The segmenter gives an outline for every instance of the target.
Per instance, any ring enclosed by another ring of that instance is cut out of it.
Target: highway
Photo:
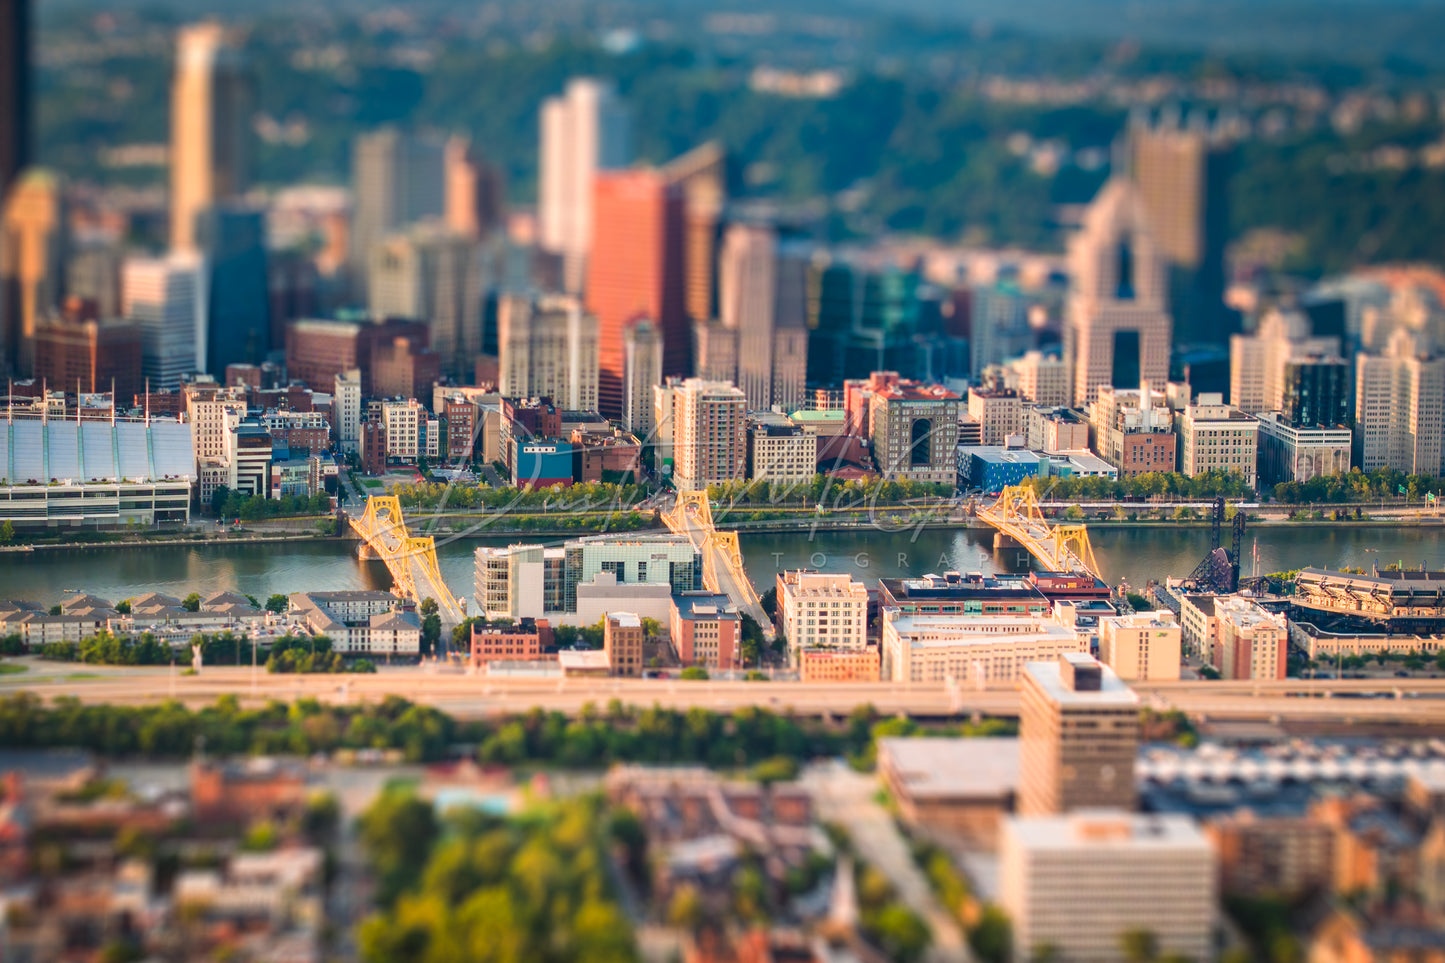
[[[1017,716],[1020,700],[1016,688],[954,691],[943,685],[891,683],[826,683],[599,679],[495,679],[437,667],[384,667],[375,675],[269,675],[262,668],[253,679],[250,667],[205,667],[199,676],[181,676],[167,667],[119,668],[48,663],[26,657],[30,672],[0,677],[0,694],[29,691],[46,698],[70,695],[86,703],[155,704],[173,698],[192,706],[205,705],[228,693],[249,704],[311,696],[330,703],[376,702],[395,694],[467,719],[519,714],[536,707],[576,714],[588,703],[601,707],[613,699],[635,705],[732,711],[746,706],[807,715],[844,715],[859,705],[870,704],[883,714]],[[1176,709],[1207,720],[1404,723],[1445,727],[1445,681],[1400,679],[1265,683],[1179,682],[1138,685],[1142,705],[1162,710]]]

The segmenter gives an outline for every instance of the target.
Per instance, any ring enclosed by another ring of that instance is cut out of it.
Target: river
[[[263,599],[272,593],[390,587],[390,576],[380,561],[360,562],[352,553],[355,543],[299,541],[264,544],[184,546],[0,555],[0,598],[28,599],[52,605],[77,589],[114,601],[154,590],[178,596],[226,588]],[[778,570],[803,566],[870,577],[892,577],[948,570],[993,572],[1026,570],[1030,561],[1020,550],[994,551],[991,532],[979,529],[903,532],[859,531],[744,535],[741,546],[750,575],[761,592],[771,585]],[[1445,527],[1328,525],[1262,527],[1245,537],[1243,574],[1251,574],[1257,539],[1259,574],[1307,566],[1370,568],[1373,561],[1445,569]],[[1150,578],[1189,574],[1208,549],[1209,531],[1203,528],[1093,528],[1089,534],[1105,578],[1138,586]],[[472,599],[472,552],[478,540],[456,540],[438,546],[443,575],[454,594]]]

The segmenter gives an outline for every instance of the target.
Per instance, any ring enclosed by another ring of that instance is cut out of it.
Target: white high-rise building
[[[547,296],[534,300],[531,296],[518,294],[503,297],[498,304],[499,374],[498,393],[509,398],[549,397],[558,408],[580,411],[596,411],[598,402],[598,348],[596,319],[582,307],[575,295]]]
[[[173,250],[190,251],[196,248],[196,217],[217,202],[237,197],[247,189],[251,96],[242,53],[237,41],[221,24],[210,22],[183,27],[179,32],[176,67],[172,82],[171,123],[171,242]]]
[[[1430,353],[1425,339],[1402,328],[1394,332],[1383,355],[1359,353],[1356,358],[1356,416],[1354,428],[1355,464],[1365,472],[1387,467],[1413,474],[1438,475],[1442,469],[1442,436],[1445,432],[1445,357]]]
[[[334,400],[334,407],[337,438],[344,450],[349,452],[358,450],[360,435],[361,393],[361,373],[359,369],[351,369],[340,373],[335,377]]]
[[[542,107],[538,208],[540,238],[543,248],[564,257],[564,285],[569,293],[580,293],[586,273],[586,262],[593,236],[593,179],[596,171],[623,168],[631,161],[630,113],[609,82],[588,78],[570,79],[563,95],[546,99]]]
[[[1179,471],[1191,477],[1208,472],[1222,471],[1238,474],[1253,488],[1257,480],[1258,420],[1233,406],[1224,404],[1219,393],[1201,393],[1195,402],[1176,415],[1174,421],[1179,447]]]
[[[175,254],[165,259],[128,259],[122,269],[122,309],[126,318],[142,328],[142,370],[152,390],[180,388],[182,375],[204,370],[206,353],[205,298],[203,261],[194,254]]]
[[[629,431],[647,443],[658,426],[654,390],[662,382],[662,338],[657,328],[651,321],[643,320],[627,327],[624,332],[624,421]]]
[[[1123,940],[1130,931],[1148,930],[1156,941],[1160,955],[1196,960],[1211,959],[1216,896],[1215,856],[1209,843],[1190,816],[1135,814],[1119,810],[1083,810],[1063,815],[1010,817],[1004,820],[1000,849],[1000,903],[1013,925],[1014,962],[1024,963],[1051,949],[1054,958],[1075,963],[1114,963],[1125,958]]]
[[[416,399],[385,401],[382,406],[382,416],[386,431],[387,457],[405,462],[415,462],[418,456],[425,453],[423,433],[428,420],[428,413]]]
[[[1081,407],[1093,403],[1102,387],[1135,389],[1144,381],[1161,384],[1167,380],[1171,346],[1171,321],[1168,311],[1166,263],[1150,228],[1138,190],[1126,180],[1116,179],[1107,183],[1088,209],[1082,229],[1068,242],[1072,283],[1065,319],[1065,356],[1072,364],[1074,404]]]

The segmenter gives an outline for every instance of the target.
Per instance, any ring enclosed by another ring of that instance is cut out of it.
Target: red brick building
[[[535,661],[545,658],[544,650],[553,646],[553,632],[547,620],[522,619],[517,625],[505,624],[473,624],[470,652],[471,665],[476,668],[493,661]]]
[[[670,620],[671,639],[682,663],[726,670],[739,668],[741,660],[741,617],[727,596],[704,592],[685,592],[672,598]]]
[[[110,392],[113,383],[116,397],[127,400],[145,389],[141,369],[142,335],[138,325],[116,321],[105,322],[67,312],[67,317],[41,322],[36,326],[34,338],[34,375],[53,390],[76,391],[78,383],[83,393]]]
[[[362,422],[360,426],[359,455],[363,473],[369,475],[382,475],[386,471],[387,458],[386,454],[387,446],[385,424],[378,418]]]
[[[430,398],[430,390],[440,377],[440,357],[422,342],[409,337],[397,337],[376,346],[372,354],[371,365],[372,392],[379,397]],[[363,368],[363,381],[367,370]]]

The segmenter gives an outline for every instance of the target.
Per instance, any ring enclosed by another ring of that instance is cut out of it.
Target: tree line
[[[330,495],[324,492],[309,496],[285,495],[274,499],[260,495],[248,496],[222,485],[217,487],[212,494],[209,504],[211,514],[224,518],[238,518],[243,521],[252,521],[266,518],[330,514],[333,509]]]
[[[511,718],[466,721],[395,696],[367,705],[331,705],[308,699],[244,709],[233,694],[195,711],[172,701],[150,706],[90,705],[66,696],[47,704],[32,693],[0,697],[0,744],[13,748],[82,748],[110,758],[138,754],[159,758],[186,758],[202,736],[208,752],[220,755],[307,755],[343,749],[397,749],[411,762],[437,761],[461,750],[483,762],[505,764],[528,762],[575,767],[603,767],[620,762],[691,764],[743,768],[779,758],[804,759],[845,756],[861,766],[872,765],[874,737],[920,732],[917,722],[882,717],[870,706],[860,706],[838,721],[786,715],[751,707],[724,714],[704,709],[635,708],[614,700],[603,709],[588,704],[577,718],[538,709]],[[938,734],[991,735],[1013,732],[1012,724],[988,719],[978,726],[964,724],[932,728]]]

